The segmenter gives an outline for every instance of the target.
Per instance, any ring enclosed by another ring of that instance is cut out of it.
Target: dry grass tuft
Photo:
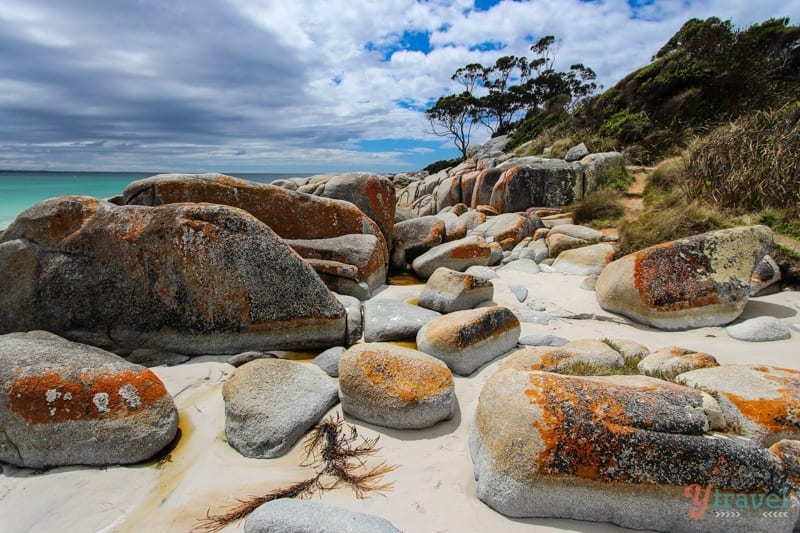
[[[686,188],[690,197],[701,199],[737,213],[752,212],[768,208],[791,209],[796,215],[800,206],[800,160],[797,156],[800,151],[800,106],[796,103],[771,111],[755,112],[715,131],[694,143],[690,148],[686,168]]]
[[[616,222],[626,213],[622,203],[622,196],[620,192],[612,189],[600,189],[589,194],[581,200],[575,203],[572,207],[573,217],[575,224],[586,224],[595,222],[604,227],[610,226],[612,221]]]

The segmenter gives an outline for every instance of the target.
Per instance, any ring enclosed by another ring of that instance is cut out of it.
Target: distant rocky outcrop
[[[398,207],[411,210],[418,216],[433,215],[450,206],[464,204],[476,210],[479,206],[489,206],[499,214],[523,211],[531,206],[546,207],[560,207],[571,203],[625,174],[624,156],[615,152],[591,154],[575,162],[533,156],[515,157],[499,152],[500,144],[476,148],[470,158],[457,166],[408,184],[397,196]]]
[[[609,264],[599,276],[596,286],[596,293],[599,304],[606,310],[623,314],[638,321],[661,329],[674,330],[727,324],[740,315],[748,299],[753,270],[772,245],[772,231],[765,226],[752,226],[715,231],[654,246],[626,256]]]
[[[108,465],[136,463],[150,458],[167,446],[175,438],[178,428],[178,410],[164,385],[152,371],[94,347],[71,342],[46,331],[0,335],[0,461],[28,468],[43,468],[68,465]]]
[[[159,207],[119,206],[87,197],[61,197],[38,204],[22,213],[4,234],[0,247],[0,271],[9,290],[0,291],[0,333],[43,329],[90,344],[127,353],[138,348],[159,348],[186,354],[234,353],[269,348],[309,348],[342,345],[345,333],[345,310],[314,271],[267,226],[243,210],[222,205],[202,204],[172,204]]]

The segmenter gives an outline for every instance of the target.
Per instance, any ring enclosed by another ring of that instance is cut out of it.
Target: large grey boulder
[[[429,321],[441,315],[435,311],[395,300],[383,299],[374,299],[365,303],[363,307],[364,319],[364,342],[376,342],[410,340],[414,339],[419,329]]]
[[[421,429],[451,418],[455,410],[456,400],[452,374],[444,363],[422,352],[386,343],[365,343],[353,346],[342,355],[339,365],[340,398],[344,412],[369,423],[396,429]]]
[[[343,343],[346,313],[314,271],[268,227],[241,209],[209,204],[173,204],[160,207],[120,206],[82,196],[68,196],[45,201],[23,212],[4,234],[0,247],[0,272],[12,290],[0,291],[0,333],[41,329],[105,348],[129,352],[137,348],[159,348],[186,354],[231,354],[254,349],[326,347]]]
[[[493,299],[494,287],[489,280],[466,273],[456,271],[442,267],[436,270],[427,281],[418,298],[419,306],[442,313],[447,313],[474,308],[478,303]]]
[[[728,426],[735,429],[738,434],[754,440],[767,447],[782,439],[800,439],[800,371],[790,369],[753,365],[723,365],[694,370],[678,375],[676,381],[683,384],[700,389],[714,396],[722,409]]]
[[[259,359],[237,368],[224,384],[222,392],[225,405],[225,430],[228,443],[242,455],[255,458],[274,458],[284,454],[337,402],[337,387],[331,378],[317,366],[279,359]]]
[[[498,167],[503,173],[492,188],[489,204],[501,213],[511,213],[525,210],[532,206],[560,206],[569,204],[580,197],[576,192],[582,177],[581,166],[577,163],[568,163],[562,160],[532,157],[507,160]]]
[[[454,373],[465,376],[471,374],[484,364],[516,347],[521,329],[519,319],[508,309],[499,305],[487,308],[482,308],[453,312],[430,321],[420,329],[417,335],[417,345],[419,350],[445,362]]]
[[[401,533],[391,523],[380,517],[352,511],[314,501],[282,498],[268,502],[260,506],[245,519],[244,528],[245,533]]]
[[[792,531],[800,505],[787,482],[787,469],[780,457],[751,440],[719,435],[709,438],[708,396],[697,390],[642,376],[576,377],[522,369],[510,368],[496,372],[487,382],[480,395],[469,442],[475,470],[478,497],[494,509],[510,517],[553,517],[612,523],[633,529],[700,532]],[[743,508],[737,521],[719,519],[712,508],[702,508],[702,498],[707,486],[728,494],[743,493],[787,495],[786,514],[779,517],[765,516],[762,509]]]
[[[93,465],[129,464],[149,459],[169,444],[177,434],[178,412],[173,400],[160,380],[152,371],[95,347],[71,342],[47,332],[35,331],[27,333],[14,333],[0,336],[0,461],[23,467],[38,468],[78,464]]]
[[[749,226],[706,233],[655,246],[630,254],[607,265],[597,280],[596,295],[598,302],[604,309],[625,315],[637,321],[665,330],[675,330],[727,324],[739,316],[748,300],[751,276],[755,266],[772,245],[772,231],[765,226]]]

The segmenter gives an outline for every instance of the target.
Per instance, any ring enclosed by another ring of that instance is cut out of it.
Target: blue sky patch
[[[366,43],[365,48],[369,51],[381,53],[383,61],[389,61],[394,53],[401,50],[408,51],[417,51],[427,54],[433,50],[430,40],[431,33],[427,32],[406,30],[401,35],[397,36],[388,43],[384,44],[377,44],[371,41]]]
[[[477,11],[487,11],[496,5],[500,3],[501,0],[475,0],[474,5],[474,9]]]
[[[484,52],[501,50],[506,48],[506,44],[499,41],[486,41],[470,46],[469,49],[471,51],[479,51]]]

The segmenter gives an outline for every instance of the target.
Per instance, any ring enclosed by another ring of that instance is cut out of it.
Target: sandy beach
[[[283,457],[269,460],[247,459],[226,444],[222,384],[235,368],[224,362],[228,356],[203,356],[179,366],[154,368],[179,407],[181,436],[176,446],[166,455],[144,464],[103,468],[63,467],[41,472],[4,465],[0,481],[0,511],[3,532],[82,532],[191,531],[208,510],[214,513],[249,496],[263,494],[291,482],[307,478],[309,470],[300,466],[303,458],[302,441]],[[359,501],[348,488],[336,489],[320,496],[323,503],[381,516],[405,532],[624,531],[612,525],[568,520],[506,518],[478,500],[466,437],[482,386],[508,353],[466,377],[454,376],[459,408],[452,419],[424,430],[392,430],[367,424],[348,416],[343,417],[365,437],[379,436],[380,451],[374,459],[399,467],[384,479],[395,484],[392,490]],[[600,309],[593,292],[579,288],[584,277],[562,274],[529,274],[500,269],[500,277],[493,280],[496,304],[520,308],[509,287],[523,284],[529,291],[527,306],[559,317],[576,316],[595,318],[558,318],[545,325],[522,323],[522,335],[549,333],[570,339],[622,338],[638,342],[653,350],[671,345],[711,353],[722,364],[757,364],[800,369],[800,351],[796,332],[790,340],[751,344],[730,338],[723,327],[711,327],[681,332],[664,332],[638,325]],[[799,322],[800,295],[789,290],[750,300],[740,320],[770,314],[791,325]],[[423,285],[383,285],[373,297],[407,301],[416,297]],[[242,531],[242,521],[225,527],[224,531]],[[328,414],[343,414],[338,404]]]

